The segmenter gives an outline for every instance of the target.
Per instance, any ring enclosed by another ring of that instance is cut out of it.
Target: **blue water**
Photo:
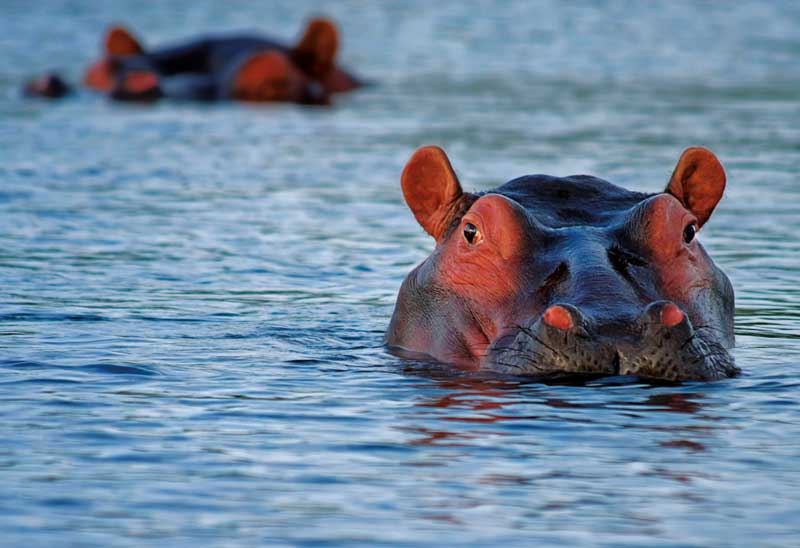
[[[3,546],[542,546],[800,546],[800,185],[800,5],[795,2],[583,2],[337,2],[116,2],[4,0],[0,5],[0,445],[0,530]],[[445,368],[399,360],[381,345],[399,283],[433,246],[402,202],[398,179],[407,157],[423,143],[445,146],[466,188],[484,190],[524,173],[590,173],[644,192],[662,189],[682,149],[699,144],[714,149],[728,170],[729,190],[700,239],[736,287],[739,378],[710,384],[647,385],[623,377],[565,386],[456,374]],[[27,76],[58,67],[74,82],[95,54],[104,25],[121,20],[152,45],[204,31],[256,29],[292,40],[307,14],[329,13],[343,28],[343,63],[380,85],[338,99],[333,109],[269,106],[169,104],[123,107],[86,93],[58,103],[22,100],[17,87]]]

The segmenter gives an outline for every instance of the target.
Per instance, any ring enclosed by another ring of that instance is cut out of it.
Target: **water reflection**
[[[396,428],[406,436],[407,444],[418,449],[416,457],[403,463],[415,477],[430,478],[461,476],[459,482],[472,496],[466,498],[462,492],[439,492],[434,505],[421,505],[417,517],[431,521],[464,522],[464,512],[475,512],[492,504],[500,492],[527,501],[526,515],[539,520],[577,511],[595,512],[621,501],[619,491],[637,491],[646,482],[653,482],[681,503],[706,504],[708,500],[703,485],[720,478],[702,463],[720,450],[722,433],[731,426],[722,424],[713,393],[700,389],[703,385],[693,383],[681,385],[646,384],[632,378],[572,379],[547,382],[515,378],[492,378],[448,372],[439,367],[409,367],[409,374],[430,381]],[[665,518],[656,511],[643,511],[646,499],[659,493],[644,490],[638,496],[639,504],[620,511],[644,527],[661,527]],[[559,494],[566,485],[580,485],[580,495]],[[626,447],[623,451],[608,452],[608,447]],[[501,463],[495,460],[498,454],[506,456]]]
[[[417,435],[408,443],[420,446],[459,446],[475,444],[482,438],[513,437],[555,422],[580,424],[600,428],[605,424],[619,426],[634,437],[638,429],[670,435],[656,443],[662,449],[678,449],[693,453],[705,451],[708,442],[695,439],[712,435],[719,417],[714,414],[705,394],[693,385],[690,392],[683,386],[644,385],[625,378],[591,379],[577,379],[546,383],[514,379],[510,380],[447,374],[437,367],[426,372],[416,367],[413,374],[426,376],[435,383],[435,394],[419,397],[413,412],[424,425],[408,429]],[[513,429],[501,428],[513,424]]]

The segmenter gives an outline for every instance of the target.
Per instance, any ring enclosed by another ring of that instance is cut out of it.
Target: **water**
[[[800,154],[800,9],[796,3],[504,3],[282,3],[261,9],[249,2],[4,2],[0,6],[0,474],[2,545],[141,546],[235,545],[366,546],[456,545],[463,546],[786,546],[800,544],[800,288],[800,188],[795,181]],[[433,246],[402,202],[398,176],[414,148],[431,143],[445,146],[467,189],[486,189],[524,173],[591,173],[636,190],[660,191],[684,147],[702,143],[716,152],[729,172],[729,191],[700,237],[737,291],[737,379],[709,384],[648,385],[617,377],[574,387],[469,376],[392,357],[380,344],[401,279]],[[16,92],[22,79],[47,69],[62,68],[73,82],[96,51],[101,29],[110,21],[125,21],[152,44],[207,30],[259,29],[291,39],[308,13],[330,13],[342,25],[345,64],[381,84],[338,100],[333,110],[280,106],[162,104],[152,107],[116,106],[89,94],[57,103],[23,101]]]

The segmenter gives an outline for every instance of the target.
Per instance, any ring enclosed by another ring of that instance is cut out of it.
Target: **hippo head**
[[[705,148],[689,148],[682,155],[663,194],[648,194],[629,191],[592,176],[555,177],[543,175],[522,176],[486,193],[464,193],[445,153],[435,146],[417,150],[402,173],[403,196],[420,224],[437,241],[433,253],[409,274],[402,285],[386,338],[389,347],[405,355],[425,355],[464,367],[514,374],[543,376],[565,374],[628,375],[667,380],[713,380],[735,375],[738,371],[727,349],[733,346],[734,293],[727,277],[716,267],[696,237],[724,193],[725,173],[717,158]]]
[[[56,99],[61,98],[71,93],[71,88],[59,74],[55,73],[48,73],[33,80],[27,82],[23,90],[24,95],[31,97],[38,97],[52,99]]]

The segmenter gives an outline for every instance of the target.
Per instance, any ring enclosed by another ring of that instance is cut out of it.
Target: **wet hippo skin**
[[[682,154],[664,191],[656,195],[630,191],[589,175],[562,176],[526,175],[485,193],[464,193],[443,149],[425,146],[413,155],[402,174],[402,192],[418,223],[436,240],[435,250],[403,281],[386,337],[387,346],[401,355],[429,357],[465,368],[524,375],[546,376],[567,374],[628,375],[667,380],[715,380],[739,373],[728,351],[733,345],[734,294],[728,278],[713,262],[696,237],[723,195],[726,176],[715,155],[703,147],[689,148]]]

